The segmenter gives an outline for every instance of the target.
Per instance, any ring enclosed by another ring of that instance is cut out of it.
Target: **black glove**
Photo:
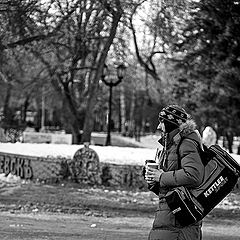
[[[153,183],[155,184],[148,184],[148,189],[157,195],[159,195],[160,187],[160,183],[158,182]]]

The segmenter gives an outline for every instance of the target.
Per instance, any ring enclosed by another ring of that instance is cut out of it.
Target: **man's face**
[[[165,133],[165,126],[163,121],[160,121],[158,127],[157,125],[157,129],[160,133],[160,134],[162,138]]]

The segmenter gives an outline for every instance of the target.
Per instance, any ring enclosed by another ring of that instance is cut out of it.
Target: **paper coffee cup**
[[[146,176],[148,179],[152,179],[153,181],[153,178],[149,177],[148,176],[148,169],[151,168],[158,169],[158,165],[155,161],[154,163],[152,162],[148,162],[146,166],[147,167],[146,170]]]
[[[151,168],[158,169],[158,166],[160,166],[156,163],[147,163],[147,167]]]

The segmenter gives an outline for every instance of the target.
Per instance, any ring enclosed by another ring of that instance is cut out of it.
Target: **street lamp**
[[[111,124],[112,106],[112,88],[118,85],[122,80],[125,74],[126,67],[122,64],[120,64],[117,68],[117,74],[118,80],[115,82],[113,82],[111,77],[110,76],[110,81],[106,81],[105,77],[107,76],[108,72],[108,68],[106,64],[104,64],[104,66],[101,78],[102,78],[102,80],[109,88],[109,104],[108,121],[107,136],[105,145],[107,146],[111,145]]]

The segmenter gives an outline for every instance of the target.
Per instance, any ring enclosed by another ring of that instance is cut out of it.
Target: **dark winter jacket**
[[[164,239],[169,240],[182,239],[197,240],[201,239],[201,223],[195,224],[195,225],[183,228],[179,225],[175,217],[171,212],[167,205],[164,197],[167,192],[173,188],[179,186],[185,186],[189,188],[193,188],[199,186],[203,179],[204,171],[204,167],[200,158],[198,149],[201,144],[201,140],[200,135],[195,129],[196,126],[193,120],[189,120],[177,129],[173,130],[165,140],[160,139],[160,143],[164,145],[164,148],[159,157],[160,168],[164,170],[164,172],[161,176],[159,182],[149,186],[149,189],[159,196],[159,206],[156,212],[155,218],[152,229],[149,236],[149,240],[156,239]],[[182,137],[183,139],[180,145],[179,144]],[[198,145],[195,141],[200,142]]]

